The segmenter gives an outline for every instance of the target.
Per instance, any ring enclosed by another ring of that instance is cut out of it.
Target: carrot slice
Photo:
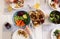
[[[26,24],[22,21],[21,25],[24,26]]]
[[[16,23],[16,25],[21,27],[25,25],[24,21],[20,20],[17,20]]]

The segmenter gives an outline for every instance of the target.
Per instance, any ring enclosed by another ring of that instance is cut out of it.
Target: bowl
[[[41,10],[35,9],[37,10],[33,10],[29,12],[30,17],[31,19],[31,23],[33,27],[35,27],[39,26],[45,22],[45,15],[43,11]]]
[[[29,15],[28,12],[25,11],[18,11],[14,13],[14,15],[13,15],[13,21],[15,26],[18,26],[18,27],[24,27],[30,23],[30,16]],[[27,18],[24,18],[24,16],[23,15],[27,16]],[[23,14],[21,15],[22,12]],[[17,24],[18,21],[18,24]],[[18,13],[19,13],[19,14]],[[26,14],[26,15],[25,14]],[[20,16],[19,15],[20,15]],[[22,19],[23,18],[23,19]],[[25,25],[24,24],[25,24]]]
[[[54,34],[54,33],[56,30],[60,30],[60,27],[58,27],[54,28],[51,32],[51,39],[57,39],[57,38]]]
[[[9,5],[14,9],[21,9],[25,7],[26,7],[26,5],[25,0],[12,0],[14,1],[10,1]]]
[[[54,10],[60,11],[60,7],[59,9],[58,4],[55,3],[55,8],[50,5],[54,3],[55,2],[50,2],[53,0],[48,0],[48,5]]]
[[[49,17],[51,22],[56,24],[60,24],[60,12],[55,10],[53,11],[51,11],[50,16],[51,17]]]

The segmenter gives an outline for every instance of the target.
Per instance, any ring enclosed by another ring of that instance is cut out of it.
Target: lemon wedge
[[[35,9],[39,9],[40,8],[40,4],[38,3],[37,2],[34,6]]]
[[[8,9],[8,11],[11,12],[12,10],[12,8],[9,4]]]

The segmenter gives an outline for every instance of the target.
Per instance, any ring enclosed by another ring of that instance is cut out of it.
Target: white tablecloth
[[[11,35],[12,34],[11,31],[8,31],[8,30],[4,30],[4,23],[7,22],[11,23],[13,25],[13,21],[12,21],[12,18],[14,13],[12,12],[13,13],[5,14],[6,12],[4,12],[4,3],[3,0],[0,0],[0,1],[3,1],[0,3],[2,5],[0,9],[2,12],[0,13],[0,18],[1,20],[0,20],[0,24],[2,27],[3,30],[2,30],[2,37],[3,39],[11,39]],[[52,25],[50,26],[49,22],[47,25],[44,24],[43,26],[38,27],[35,29],[35,37],[36,39],[50,39],[50,31],[51,31],[51,29],[53,29],[55,26]],[[49,14],[52,10],[48,5],[47,3],[45,3],[45,0],[41,0],[37,2],[40,2],[40,9],[42,9],[46,14]],[[1,9],[2,9],[2,10]],[[59,25],[60,26],[60,25]],[[53,26],[53,27],[52,26]]]

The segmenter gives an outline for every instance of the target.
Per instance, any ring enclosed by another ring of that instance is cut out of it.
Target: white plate
[[[56,31],[57,29],[60,30],[60,28],[58,27],[57,27],[53,29],[51,33],[51,39],[57,39],[56,36],[54,36],[55,29]]]
[[[29,34],[27,38],[26,38],[22,35],[18,35],[17,31],[18,33],[18,30],[20,30],[24,31],[23,29],[19,29],[17,30],[15,31],[12,36],[12,39],[29,39]],[[27,31],[25,31],[25,32],[26,32]]]
[[[21,9],[26,7],[27,5],[26,0],[24,0],[24,3],[22,7],[16,8],[15,8],[16,4],[15,3],[11,3],[10,5],[13,9]]]
[[[50,5],[51,1],[52,0],[48,0],[48,5],[54,10],[60,11],[60,9],[57,5],[56,7],[57,9],[54,8]]]
[[[15,8],[16,4],[13,3],[9,5],[14,9],[22,9],[22,8],[26,6],[24,4],[23,7],[17,8]]]

